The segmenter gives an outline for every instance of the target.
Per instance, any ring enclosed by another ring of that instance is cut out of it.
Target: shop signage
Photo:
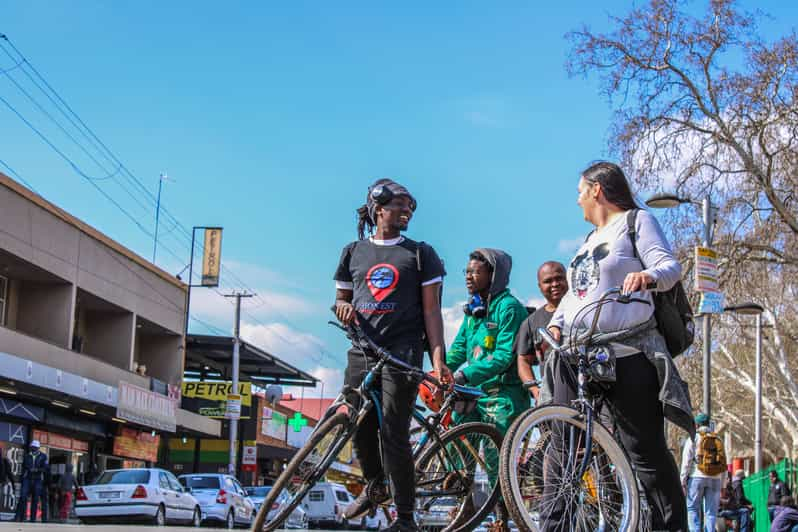
[[[242,453],[242,465],[253,465],[257,464],[257,447],[255,441],[248,440],[244,442]]]
[[[42,422],[44,414],[44,409],[40,407],[25,404],[18,401],[7,399],[0,399],[0,414],[11,416],[32,421]]]
[[[206,228],[204,238],[204,249],[202,267],[202,276],[201,285],[208,287],[215,287],[219,285],[219,275],[221,256],[222,228]]]
[[[286,436],[287,416],[267,407],[263,407],[262,415],[261,434],[275,438],[281,441],[286,441]]]
[[[176,432],[176,400],[126,382],[121,381],[119,388],[119,397],[116,416],[120,418],[168,432]]]
[[[236,420],[240,419],[241,415],[241,395],[237,394],[228,394],[227,398],[225,415],[225,419]]]
[[[39,363],[4,352],[0,352],[0,376],[10,379],[29,382],[37,386],[51,390],[67,396],[79,397],[83,399],[113,407],[117,407],[117,391],[114,387]]]
[[[152,436],[151,432],[141,431],[120,426],[118,435],[114,439],[113,454],[117,456],[157,462],[160,439],[159,435]]]
[[[33,439],[39,440],[39,441],[43,447],[52,447],[65,450],[84,452],[88,452],[89,446],[88,442],[72,438],[51,432],[38,430],[33,430]]]
[[[182,384],[182,396],[189,398],[195,398],[216,401],[226,401],[229,394],[233,393],[231,381],[216,382],[200,381],[184,381]],[[251,406],[251,382],[239,382],[239,393],[243,406]]]
[[[21,445],[25,445],[27,441],[26,437],[27,433],[27,427],[19,424],[6,422],[0,422],[0,440]]]

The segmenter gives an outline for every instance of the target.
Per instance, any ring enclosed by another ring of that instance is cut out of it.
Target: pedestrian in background
[[[78,487],[73,472],[73,464],[66,464],[66,469],[64,474],[62,474],[59,480],[59,488],[61,495],[60,513],[59,516],[62,521],[68,519],[72,504],[73,496],[73,491]]]
[[[701,528],[701,514],[703,509],[704,531],[709,532],[714,532],[716,520],[719,508],[723,480],[727,467],[722,441],[709,427],[710,417],[704,413],[699,413],[695,418],[697,433],[695,439],[687,439],[683,446],[681,470],[681,481],[687,497],[688,524],[690,532],[699,532]]]
[[[768,511],[770,516],[771,522],[774,520],[775,508],[780,505],[780,502],[783,497],[791,495],[789,487],[779,478],[778,474],[775,470],[771,470],[769,475],[770,477],[770,488],[768,498]]]
[[[43,509],[46,509],[46,504],[42,498],[45,494],[44,487],[46,473],[49,468],[47,457],[40,449],[40,442],[37,440],[32,440],[30,446],[30,451],[23,459],[21,479],[21,493],[17,508],[17,521],[23,521],[27,510],[28,497],[31,497],[30,520],[35,522],[38,509],[39,501],[42,499]],[[43,520],[46,520],[45,510],[42,514]]]

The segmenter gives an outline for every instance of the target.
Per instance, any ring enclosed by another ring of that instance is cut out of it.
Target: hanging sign
[[[215,287],[219,286],[219,276],[221,257],[222,228],[206,228],[204,238],[204,247],[201,285],[208,287]]]

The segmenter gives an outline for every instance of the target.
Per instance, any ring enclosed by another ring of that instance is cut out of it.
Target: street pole
[[[702,321],[703,325],[703,412],[711,418],[711,314],[704,312]],[[702,202],[703,218],[703,244],[705,248],[710,248],[712,244],[711,233],[711,205],[708,195]]]
[[[153,247],[153,256],[152,263],[155,264],[157,247],[157,243],[159,224],[159,220],[160,208],[162,185],[165,178],[165,174],[161,173],[159,177],[159,183],[157,199],[156,206],[156,210],[155,229]]]
[[[762,435],[761,431],[762,411],[762,318],[761,313],[756,315],[756,363],[755,384],[756,388],[755,409],[755,472],[761,471],[762,465]]]
[[[234,337],[232,367],[232,384],[231,388],[234,395],[239,393],[240,338],[240,329],[241,299],[246,298],[253,297],[254,294],[249,294],[238,292],[224,296],[236,298],[234,328]],[[229,419],[229,453],[228,474],[235,476],[236,471],[238,439],[238,418],[234,419]]]

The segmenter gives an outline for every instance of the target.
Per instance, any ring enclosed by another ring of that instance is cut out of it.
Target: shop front
[[[110,469],[143,468],[158,462],[158,451],[160,443],[160,435],[149,432],[121,426],[117,428],[117,433],[113,439],[113,445],[111,449],[111,454],[98,454],[98,460],[101,472]]]

